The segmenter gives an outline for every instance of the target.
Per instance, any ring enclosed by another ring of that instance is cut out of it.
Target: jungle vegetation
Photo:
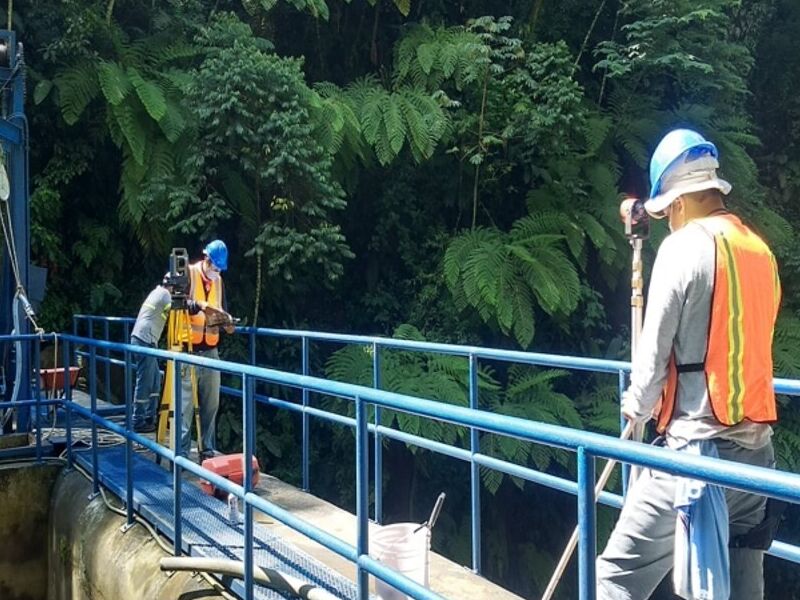
[[[48,269],[48,291],[40,316],[47,329],[67,330],[73,312],[131,316],[165,269],[170,248],[181,245],[198,257],[205,241],[220,236],[232,252],[226,278],[229,308],[249,325],[369,334],[628,360],[630,248],[616,213],[622,194],[646,195],[648,157],[663,133],[681,124],[697,128],[720,147],[722,173],[735,185],[728,204],[768,240],[778,257],[784,290],[775,346],[776,375],[800,377],[800,255],[797,244],[800,221],[800,3],[787,0],[19,0],[13,4],[13,26],[26,49],[31,150],[32,261]],[[575,521],[573,498],[486,470],[482,475],[485,575],[527,598],[540,595]],[[615,434],[619,427],[616,377],[481,363],[480,406],[496,412]],[[450,493],[433,539],[436,550],[466,565],[470,558],[468,472],[464,466],[403,444],[386,442],[385,455],[386,521],[423,519],[440,489]],[[467,363],[457,358],[389,351],[381,362],[384,388],[466,406]],[[342,427],[313,425],[312,492],[350,509],[354,501],[354,464],[352,433]],[[299,479],[299,419],[261,408],[258,452],[266,470],[295,484]],[[313,344],[312,373],[371,386],[372,357],[364,348]],[[574,457],[564,452],[485,436],[483,452],[563,476],[574,476]],[[782,469],[800,467],[800,410],[797,403],[783,397],[775,444]],[[447,443],[468,444],[468,432],[400,414],[384,414],[385,423]],[[800,595],[798,573],[778,560],[766,559],[770,598]],[[262,342],[258,363],[298,371],[301,356],[296,343]],[[238,402],[223,400],[219,439],[230,450],[240,445]],[[657,223],[645,248],[648,266],[667,227]],[[246,359],[244,340],[226,339],[224,357]],[[800,534],[798,514],[791,510],[780,537],[791,540]],[[313,403],[346,413],[353,407],[331,398],[312,398]],[[617,515],[600,510],[600,547]],[[561,598],[576,598],[574,576],[562,585]]]

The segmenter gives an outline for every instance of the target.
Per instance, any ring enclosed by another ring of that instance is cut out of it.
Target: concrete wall
[[[75,471],[60,473],[53,490],[48,540],[49,581],[46,597],[50,600],[160,600],[193,600],[221,598],[205,581],[189,573],[177,573],[169,577],[158,568],[160,557],[167,555],[140,524],[123,533],[120,529],[125,522],[123,517],[108,510],[101,497],[88,500],[91,488],[87,479]]]
[[[0,465],[0,597],[4,600],[45,600],[47,591],[47,533],[51,491],[61,469],[61,465],[45,464],[18,463],[14,464]]]

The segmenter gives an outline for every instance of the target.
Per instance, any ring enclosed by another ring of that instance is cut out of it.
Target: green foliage
[[[384,350],[381,354],[381,389],[412,396],[463,406],[469,405],[469,364],[463,357],[392,350]],[[349,346],[332,354],[325,366],[326,376],[334,380],[372,387],[373,360],[371,347],[359,346]],[[395,424],[402,431],[448,444],[463,445],[468,443],[469,435],[468,430],[400,411],[383,410],[382,415],[383,423],[388,425]],[[479,393],[488,399],[497,391],[498,387],[491,370],[481,368],[478,375]],[[406,324],[398,327],[394,334],[394,338],[424,341],[422,335],[415,327]],[[354,415],[354,409],[351,403],[346,403],[346,414]],[[339,402],[329,400],[327,405],[337,407]],[[418,449],[413,446],[408,447],[415,454]]]
[[[347,165],[354,166],[356,158],[366,162],[368,158],[366,150],[371,149],[381,165],[387,165],[399,155],[404,146],[408,145],[414,159],[418,162],[431,158],[438,142],[447,130],[448,118],[441,106],[432,95],[420,89],[405,87],[390,91],[379,84],[375,78],[368,77],[355,81],[343,90],[329,83],[321,84],[316,87],[319,97],[312,106],[316,109],[312,114],[316,123],[318,137],[329,152],[340,154]]]
[[[548,315],[570,315],[578,305],[580,280],[573,260],[582,254],[585,232],[562,213],[542,212],[525,217],[515,222],[510,233],[505,234],[495,229],[481,228],[463,233],[452,241],[444,255],[444,274],[457,307],[463,309],[469,306],[477,310],[484,322],[496,324],[504,334],[512,334],[521,347],[528,347],[533,339],[536,307]]]
[[[463,27],[443,28],[424,23],[412,26],[394,48],[394,77],[398,85],[410,84],[433,92],[441,88],[444,83],[451,80],[458,90],[475,81],[477,74],[474,64],[488,55],[491,49],[483,42],[478,34]]]
[[[320,273],[323,282],[333,283],[342,273],[342,261],[352,256],[337,224],[331,223],[331,215],[345,206],[342,190],[331,178],[331,158],[315,138],[311,114],[313,93],[305,84],[298,60],[283,58],[263,49],[249,27],[231,15],[220,15],[198,41],[209,50],[202,63],[191,73],[192,81],[186,88],[186,103],[197,126],[197,144],[186,152],[179,175],[165,188],[170,204],[169,216],[177,221],[175,228],[183,232],[208,234],[229,219],[240,218],[238,234],[248,256],[265,256],[266,274],[292,287],[302,284],[301,273]]]
[[[313,17],[322,19],[326,21],[330,18],[330,10],[326,0],[283,0],[283,2],[290,5],[296,10],[307,12]],[[278,0],[241,0],[242,5],[249,15],[256,17],[262,16],[275,8],[278,4]],[[403,16],[408,16],[411,8],[411,0],[392,0],[395,7]],[[367,0],[370,6],[374,6],[378,0]],[[344,0],[349,4],[353,0]]]
[[[800,357],[797,352],[798,344],[800,344],[800,320],[796,316],[783,313],[779,318],[776,327],[773,348],[774,369],[776,376],[796,378],[800,376]]]
[[[727,42],[730,35],[730,19],[728,11],[739,3],[734,0],[705,0],[698,2],[663,0],[649,1],[636,0],[626,3],[621,12],[627,21],[621,28],[625,42],[606,41],[598,45],[597,54],[603,57],[596,67],[608,70],[609,77],[639,78],[640,85],[655,84],[664,90],[665,75],[676,78],[681,90],[695,97],[710,101],[712,94],[722,93],[729,97],[742,99],[746,89],[746,81],[743,76],[752,65],[752,59],[746,48]]]
[[[800,27],[800,8],[792,0],[628,0],[618,3],[506,2],[511,19],[496,2],[269,0],[125,0],[43,0],[17,4],[14,20],[28,65],[33,261],[48,268],[48,294],[40,314],[46,326],[65,328],[73,312],[132,314],[162,271],[167,244],[188,246],[193,256],[208,236],[221,236],[229,244],[228,302],[238,314],[251,303],[253,317],[277,327],[390,332],[402,337],[628,359],[629,248],[616,212],[621,194],[646,195],[648,159],[657,140],[671,127],[692,125],[714,141],[720,150],[722,175],[735,185],[727,203],[766,239],[777,255],[785,294],[775,336],[775,368],[780,376],[797,376],[799,257],[795,250],[800,184],[800,59],[795,47]],[[558,551],[556,523],[567,533],[575,507],[558,495],[482,468],[483,484],[496,498],[485,505],[484,573],[524,597],[538,597]],[[480,407],[517,416],[618,434],[618,390],[615,376],[562,374],[522,367],[489,369],[482,362]],[[448,488],[448,502],[435,543],[453,559],[469,562],[469,513],[463,465],[394,443],[386,444],[385,511],[390,519],[416,518],[421,500]],[[382,353],[384,388],[466,406],[466,360],[388,350]],[[337,460],[354,450],[350,431],[315,424],[312,447],[315,491],[352,510],[353,464]],[[270,408],[259,413],[258,452],[271,472],[289,480],[298,476],[298,431],[295,417]],[[482,452],[564,476],[573,472],[570,455],[483,435]],[[312,371],[371,386],[372,356],[365,349],[347,348],[312,365]],[[783,398],[774,442],[780,466],[796,470],[800,427],[793,400]],[[384,410],[384,424],[467,447],[467,431]],[[224,401],[219,424],[220,441],[239,449],[238,404]],[[270,349],[264,364],[297,368],[296,346]],[[645,251],[645,272],[667,228],[655,223]],[[781,597],[797,595],[795,581],[780,574]],[[601,542],[617,512],[599,512]],[[241,357],[241,344],[226,340],[228,358]],[[324,404],[349,413],[350,404],[326,400]],[[562,597],[576,593],[567,582]]]
[[[197,55],[197,49],[180,37],[162,34],[131,42],[116,24],[100,21],[96,13],[89,11],[83,17],[94,25],[92,35],[97,42],[107,44],[108,51],[105,56],[82,57],[58,73],[52,81],[44,79],[37,83],[33,101],[41,105],[55,88],[61,114],[68,125],[76,125],[79,121],[98,122],[97,111],[111,139],[122,151],[120,218],[134,227],[141,243],[163,249],[165,236],[151,227],[152,219],[148,214],[150,207],[142,203],[142,186],[149,179],[169,175],[174,168],[176,150],[173,145],[179,141],[185,129],[185,117],[181,102],[182,94],[178,84],[181,72],[176,65]]]

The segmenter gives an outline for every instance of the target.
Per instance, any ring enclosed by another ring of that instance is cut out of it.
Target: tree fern
[[[412,26],[408,32],[395,46],[394,54],[395,80],[398,86],[408,84],[426,89],[430,92],[437,90],[447,80],[451,80],[459,90],[468,82],[474,80],[476,76],[474,69],[476,60],[488,53],[489,49],[477,33],[471,32],[462,27],[446,28],[440,27],[434,28],[426,24]]]
[[[85,63],[80,63],[63,71],[56,77],[54,82],[58,92],[58,99],[63,118],[67,124],[72,125],[78,121],[86,108],[100,93],[100,86],[98,81],[97,72],[94,65]]]
[[[152,245],[159,236],[154,228],[145,226],[159,210],[149,212],[140,196],[146,179],[166,177],[175,170],[174,157],[177,144],[186,131],[186,121],[182,104],[183,93],[180,70],[174,66],[199,56],[199,48],[182,38],[163,32],[130,40],[117,24],[92,21],[101,51],[95,56],[84,56],[60,72],[52,81],[58,92],[57,100],[65,122],[72,125],[84,117],[91,106],[92,115],[100,111],[108,136],[122,150],[120,217],[134,226],[144,244]],[[43,101],[48,96],[41,92],[39,100]]]

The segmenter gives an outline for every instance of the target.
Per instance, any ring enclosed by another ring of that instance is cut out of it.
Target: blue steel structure
[[[593,489],[595,457],[603,457],[696,478],[800,504],[800,475],[793,474],[700,457],[691,457],[662,448],[627,442],[607,436],[480,411],[477,383],[478,359],[483,359],[617,374],[621,389],[631,365],[624,362],[400,340],[376,337],[269,329],[237,328],[249,338],[251,366],[180,355],[178,359],[191,364],[213,367],[242,377],[242,389],[223,387],[224,394],[244,399],[244,419],[249,426],[257,402],[302,414],[304,428],[312,417],[354,428],[356,435],[356,513],[359,526],[356,547],[352,547],[292,518],[242,489],[245,503],[288,524],[357,564],[359,597],[366,597],[366,581],[369,574],[378,576],[415,598],[438,597],[368,557],[368,468],[369,434],[373,435],[376,521],[380,521],[381,490],[380,438],[387,437],[468,462],[473,474],[482,466],[578,496],[580,598],[594,598],[595,500],[620,508],[623,497],[603,491],[596,500]],[[381,352],[387,348],[465,356],[470,366],[470,407],[458,407],[380,390],[379,368],[375,370],[373,389],[311,377],[308,372],[311,341],[365,345],[373,350],[373,365],[379,367]],[[571,481],[482,454],[479,445],[481,432],[497,434],[576,451],[579,481]],[[471,448],[459,448],[414,435],[381,424],[379,411],[385,407],[471,428]],[[303,354],[299,374],[293,374],[256,366],[256,340],[262,336],[298,340]],[[81,337],[81,325],[107,323],[129,326],[130,319],[79,315],[74,318],[73,336],[61,336],[72,344],[87,345],[89,357],[124,366],[122,359],[97,357],[97,351],[120,353],[137,351],[168,359],[170,353]],[[349,399],[355,406],[355,419],[310,406],[309,392]],[[254,381],[263,381],[302,390],[302,403],[255,393]],[[800,548],[776,540],[769,551],[770,555],[800,563]],[[473,570],[480,572],[480,515],[472,512]],[[800,396],[800,381],[775,379],[777,393]],[[308,490],[308,434],[303,432],[303,484]],[[470,482],[473,507],[480,507],[480,485],[473,475]],[[174,458],[179,466],[196,473],[200,468],[181,457]],[[375,406],[378,419],[368,423],[367,405]],[[252,442],[246,438],[246,452],[252,453]],[[162,448],[161,456],[172,454]]]
[[[17,253],[17,271],[22,288],[27,289],[29,282],[30,247],[29,240],[30,231],[29,224],[28,123],[24,112],[25,90],[25,71],[23,45],[17,42],[15,32],[7,30],[0,30],[0,138],[10,183],[10,196],[8,200],[10,235]],[[17,289],[11,257],[7,249],[3,254],[0,288],[0,333],[11,333],[14,326],[13,310],[19,310],[14,301]],[[30,405],[18,405],[17,429],[26,432],[29,428]],[[30,373],[30,354],[27,345],[23,344],[22,351],[13,359],[20,362],[20,373]],[[24,376],[19,383],[18,397],[24,401],[33,398],[29,378]],[[28,321],[21,315],[17,334],[24,335],[30,331]],[[6,374],[12,373],[10,351],[1,362]],[[11,384],[6,387],[5,401],[11,397]],[[0,206],[5,213],[5,206]]]

